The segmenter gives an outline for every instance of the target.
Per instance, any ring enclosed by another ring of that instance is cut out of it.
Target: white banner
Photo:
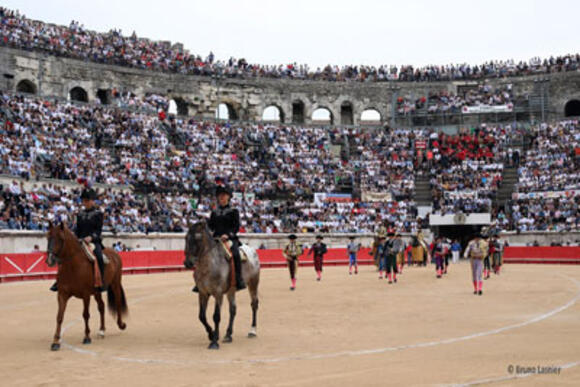
[[[565,191],[549,191],[541,192],[519,193],[512,193],[512,199],[516,200],[521,199],[533,199],[542,198],[547,199],[552,198],[573,197],[580,196],[580,190],[569,190]]]
[[[504,105],[497,105],[493,106],[489,105],[469,106],[464,106],[462,109],[462,113],[465,114],[488,113],[496,113],[513,112],[513,104],[512,103]]]
[[[471,190],[464,190],[462,191],[445,191],[444,194],[445,198],[450,199],[460,199],[458,198],[467,199],[473,199],[478,197],[478,195],[477,191]]]
[[[377,192],[363,191],[361,197],[362,201],[365,202],[387,202],[392,201],[392,196],[390,192]]]

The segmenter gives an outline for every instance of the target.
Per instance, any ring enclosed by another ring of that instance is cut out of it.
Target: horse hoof
[[[231,336],[227,336],[223,338],[222,342],[225,343],[232,343],[233,340]]]
[[[83,339],[83,344],[88,345],[86,344],[91,344],[91,339],[87,337]]]
[[[255,328],[252,328],[248,334],[248,338],[253,338],[257,337],[257,333]]]
[[[119,329],[121,330],[125,330],[126,328],[126,323],[123,322],[123,323],[118,324]]]
[[[218,350],[219,348],[219,344],[216,342],[212,342],[208,347],[208,349]]]
[[[60,343],[53,343],[51,346],[51,351],[58,351],[60,348]]]
[[[105,331],[103,330],[99,330],[98,333],[98,337],[103,338],[105,337]]]

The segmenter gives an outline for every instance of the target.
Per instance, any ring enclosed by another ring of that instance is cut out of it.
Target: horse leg
[[[66,308],[67,302],[71,295],[65,295],[59,292],[58,297],[58,302],[57,323],[56,330],[54,335],[53,342],[51,346],[51,351],[56,351],[60,349],[61,329],[64,315]]]
[[[233,324],[236,314],[236,306],[235,293],[234,291],[230,291],[227,296],[228,297],[229,309],[229,322],[225,337],[224,336],[223,342],[226,343],[231,343],[232,341],[233,328]]]
[[[90,314],[89,310],[90,302],[90,295],[84,297],[83,300],[83,317],[85,324],[85,336],[83,340],[83,344],[89,344],[91,343],[90,334],[89,322]]]
[[[252,315],[252,325],[248,335],[249,338],[253,338],[257,336],[257,312],[259,303],[258,294],[258,284],[259,278],[253,278],[249,284],[249,291],[251,299]]]
[[[223,299],[223,295],[221,294],[214,295],[215,301],[215,307],[213,316],[214,326],[213,336],[210,344],[208,349],[219,349],[219,343],[218,345],[219,335],[219,326],[221,318],[221,306]]]
[[[213,332],[210,326],[207,321],[206,315],[206,311],[208,303],[209,297],[208,295],[202,294],[200,291],[199,296],[199,319],[205,328],[208,335],[209,340],[211,341],[213,336]]]
[[[95,299],[97,303],[99,312],[100,314],[100,326],[98,334],[99,337],[104,338],[105,334],[105,305],[101,295],[101,293],[97,292],[93,295],[95,295]]]

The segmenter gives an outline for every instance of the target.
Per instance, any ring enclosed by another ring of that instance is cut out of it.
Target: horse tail
[[[118,288],[120,293],[120,302],[119,309],[117,304],[115,294],[111,286],[107,290],[108,304],[108,308],[111,314],[115,315],[120,311],[122,316],[128,315],[128,308],[127,304],[124,289],[120,283]]]

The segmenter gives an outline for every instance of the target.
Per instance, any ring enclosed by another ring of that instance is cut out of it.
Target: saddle
[[[232,258],[233,258],[233,254],[231,250],[232,244],[233,243],[229,240],[225,242],[220,239],[218,239],[219,243],[224,251],[225,252],[225,256],[228,261]],[[239,248],[240,254],[240,261],[243,262],[248,260],[248,253],[245,249],[246,245],[241,244]]]
[[[93,264],[94,268],[94,287],[99,288],[103,287],[104,283],[98,264],[97,259],[94,253],[95,245],[92,243],[88,243],[81,239],[81,246],[88,260]],[[109,263],[109,260],[106,254],[103,251],[103,264],[105,265]]]
[[[83,240],[81,240],[81,245],[87,257],[90,262],[96,262],[97,259],[94,253],[95,247],[96,246],[92,243],[88,243]],[[109,259],[107,255],[103,252],[103,262],[105,265],[109,263]]]

